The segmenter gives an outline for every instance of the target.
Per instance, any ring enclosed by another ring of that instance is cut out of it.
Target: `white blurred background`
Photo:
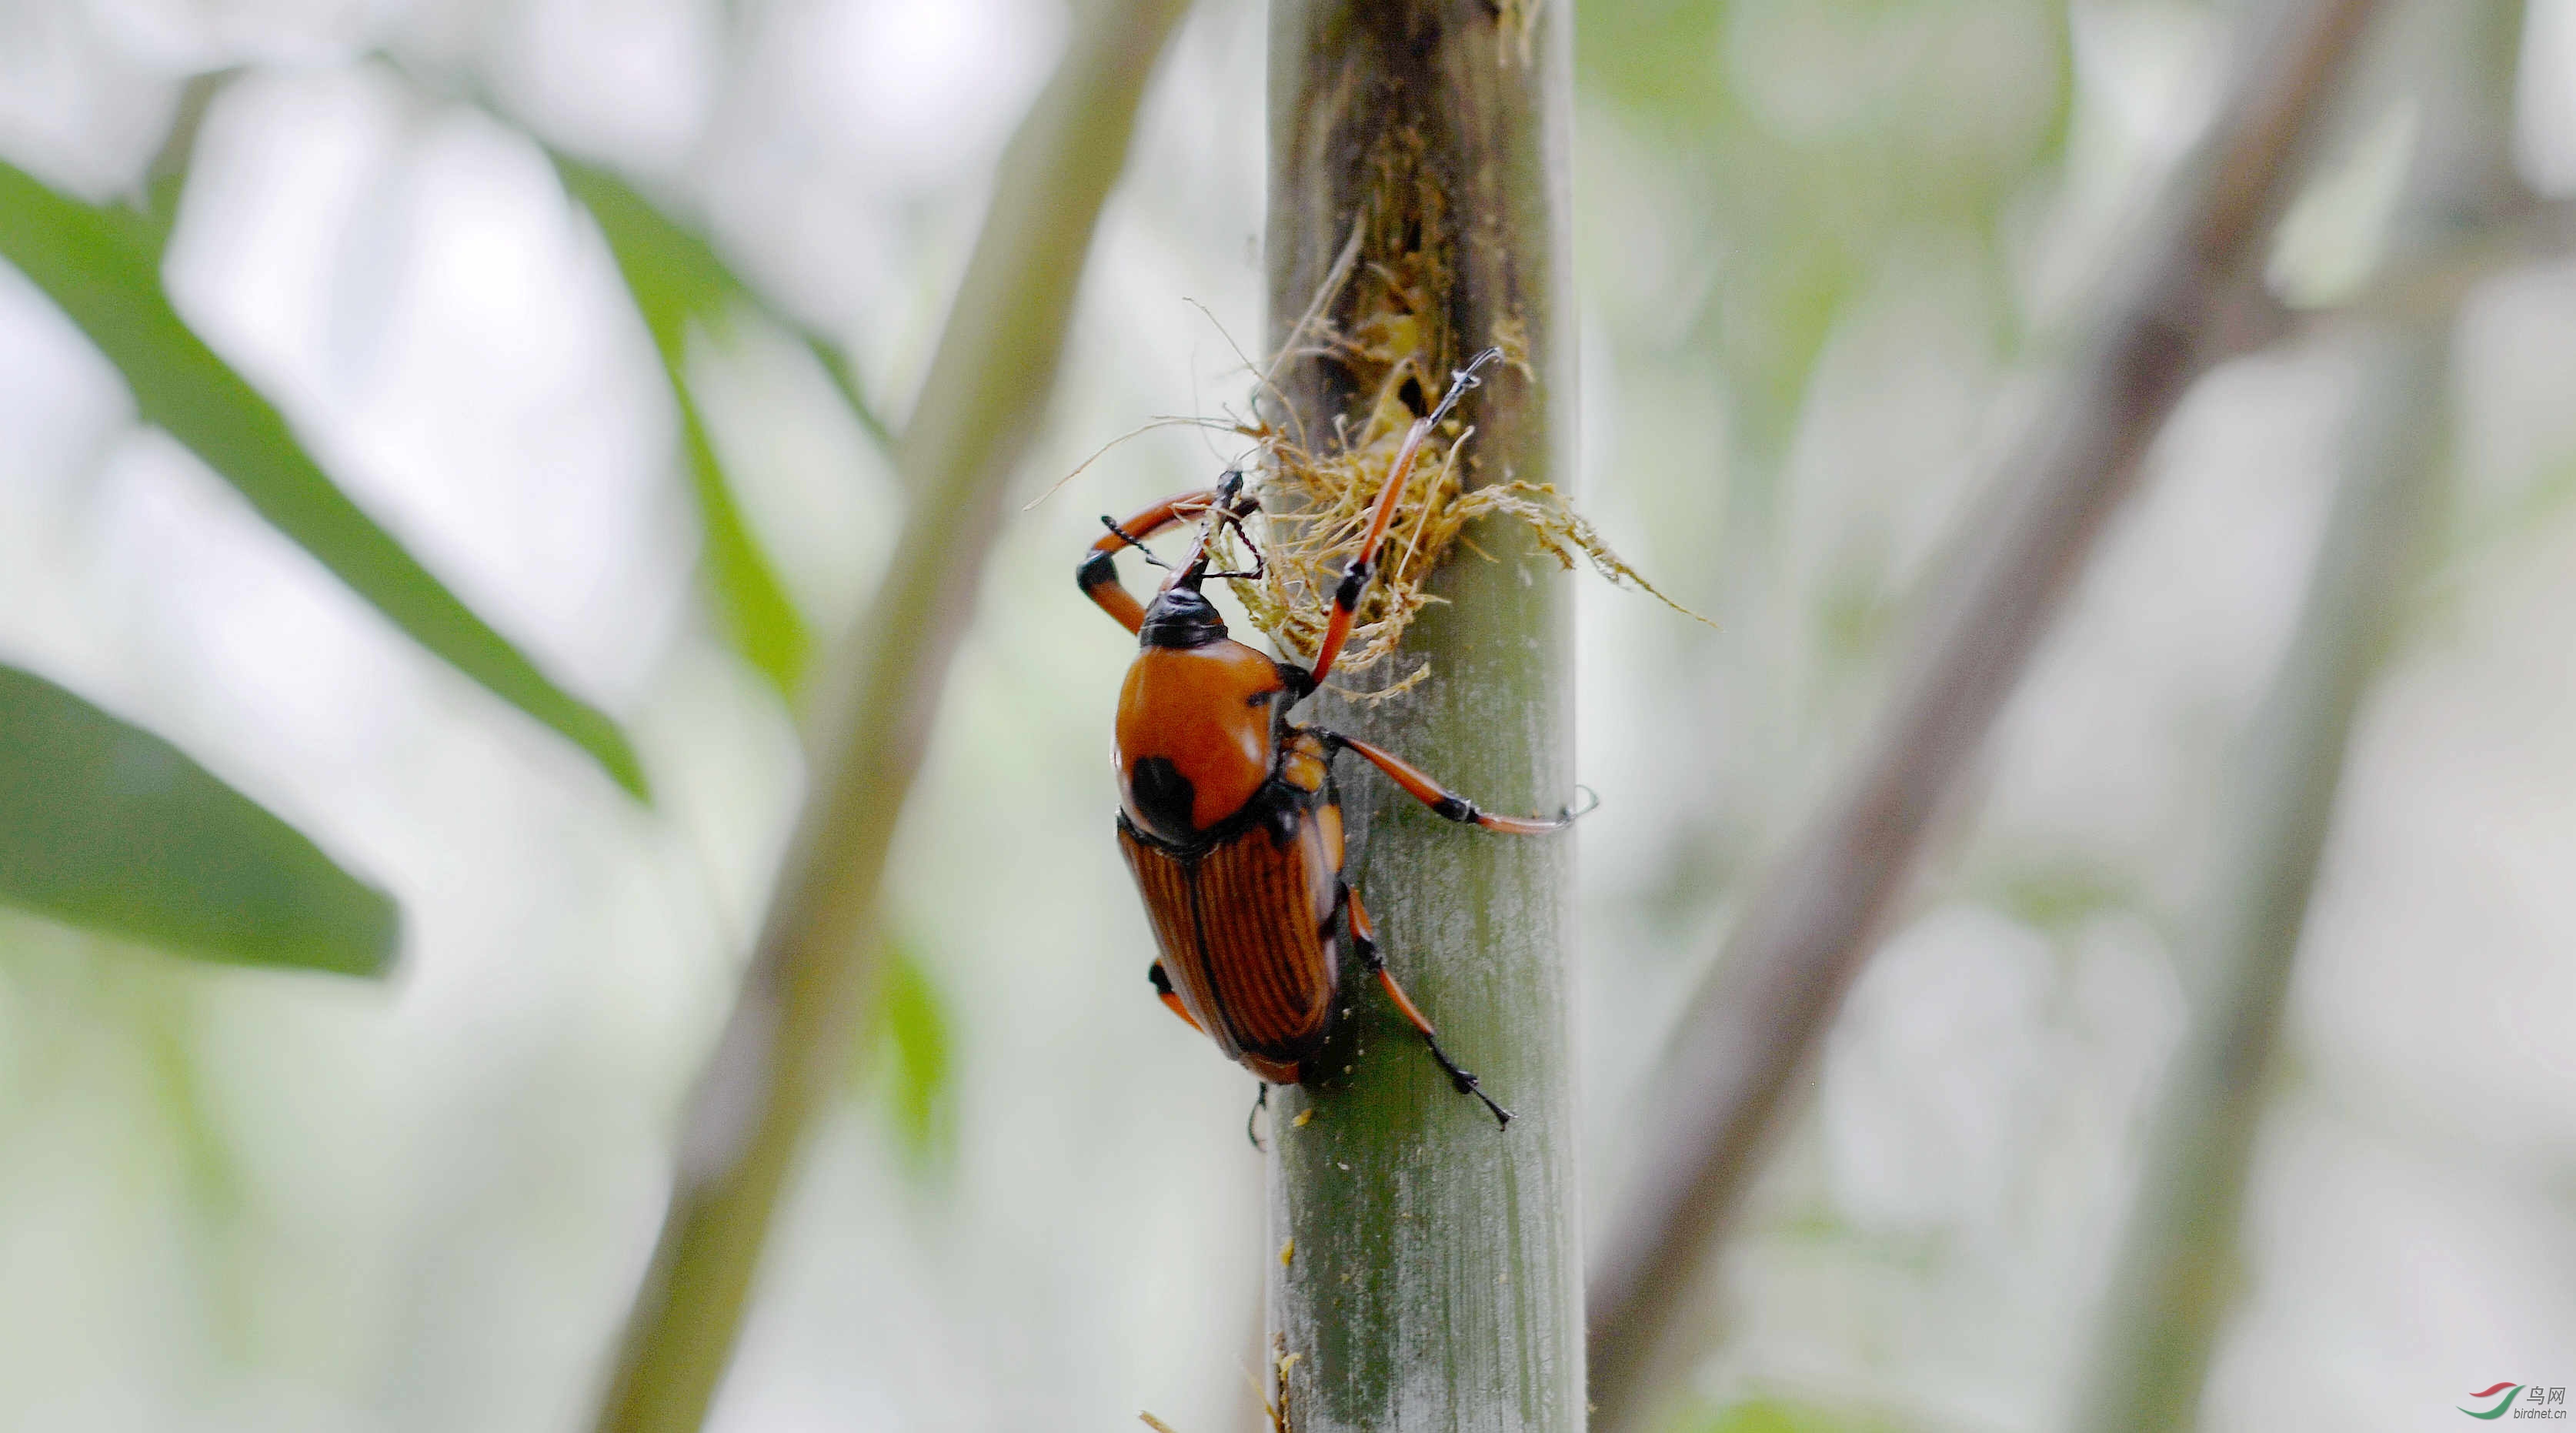
[[[163,733],[399,896],[408,938],[386,985],[200,967],[0,912],[0,1426],[47,1430],[556,1430],[580,1427],[659,1218],[680,1105],[721,1024],[801,776],[789,714],[708,612],[669,387],[604,242],[529,135],[612,168],[706,228],[737,273],[840,344],[898,422],[937,335],[1003,143],[1079,15],[1044,0],[0,0],[0,156],[93,201],[134,192],[191,73],[242,65],[204,120],[166,274],[186,319],[282,407],[338,480],[462,596],[637,736],[658,795],[640,807],[575,751],[407,641],[136,411],[119,376],[27,280],[0,265],[0,653]],[[1747,881],[1825,791],[1881,693],[1906,613],[2169,165],[2209,117],[2233,9],[2174,0],[1594,0],[1579,11],[1575,197],[1583,340],[1583,505],[1627,556],[1719,630],[1587,581],[1582,587],[1581,770],[1603,804],[1583,829],[1583,1102],[1598,1226],[1663,1025],[1706,969]],[[1697,1385],[1706,1428],[2042,1430],[2066,1415],[2138,1162],[2141,1122],[2185,1017],[2181,974],[2232,747],[2291,631],[2360,370],[2329,332],[2225,365],[2192,392],[2003,725],[1907,916],[1860,981],[1736,1249]],[[1142,436],[1006,527],[890,870],[893,921],[934,986],[950,1042],[930,1141],[901,1137],[883,1058],[854,1069],[781,1225],[715,1427],[725,1430],[1109,1428],[1148,1408],[1186,1433],[1250,1427],[1262,1196],[1241,1122],[1253,1088],[1148,995],[1149,934],[1109,837],[1108,720],[1126,644],[1067,580],[1095,517],[1201,481],[1232,452],[1170,429]],[[2358,724],[2249,1193],[2241,1298],[2207,1391],[2211,1428],[2420,1429],[2495,1380],[2576,1382],[2576,262],[2507,265],[2475,289],[2455,325],[2455,437],[2436,561]],[[1240,407],[1261,313],[1263,13],[1250,0],[1201,0],[1162,65],[1093,256],[1050,424],[1017,489],[1024,499],[1148,416]],[[837,631],[865,602],[901,512],[889,466],[800,347],[755,323],[693,347],[689,365],[758,537],[816,628]],[[2408,139],[2404,96],[2363,90],[2335,143],[2283,288],[2367,269]],[[2543,193],[2576,191],[2576,2],[2534,0],[2517,91],[2519,165]]]

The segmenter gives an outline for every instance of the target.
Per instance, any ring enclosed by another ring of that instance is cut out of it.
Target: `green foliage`
[[[564,185],[598,223],[659,352],[680,415],[691,488],[704,532],[711,580],[739,651],[785,693],[795,691],[811,654],[812,636],[750,529],[711,439],[687,377],[687,349],[691,330],[719,331],[746,296],[745,289],[703,239],[672,220],[616,175],[557,153],[551,155]]]
[[[1800,1403],[1768,1398],[1759,1398],[1733,1404],[1712,1413],[1704,1410],[1675,1422],[1672,1433],[1876,1433],[1887,1425],[1875,1419],[1859,1419]]]
[[[368,976],[383,972],[397,946],[399,917],[392,899],[347,873],[297,831],[215,777],[170,744],[31,674],[0,665],[0,876],[0,899],[62,920],[201,958]]]
[[[2091,919],[2113,911],[2145,912],[2154,909],[2146,894],[2120,872],[2098,863],[2055,855],[2035,858],[2007,874],[1995,895],[2000,906],[2017,921],[2061,939],[2072,935]]]
[[[943,1167],[954,1150],[956,1126],[952,1025],[946,999],[915,951],[905,942],[888,943],[877,997],[876,1028],[862,1046],[879,1079],[897,1142],[917,1170]]]
[[[414,639],[494,693],[584,748],[621,785],[641,799],[648,791],[640,760],[614,720],[554,684],[534,663],[455,596],[331,481],[274,407],[187,327],[170,302],[159,278],[163,232],[140,214],[91,206],[52,190],[19,169],[0,162],[0,254],[26,274],[113,363],[130,384],[141,417],[172,434],[240,492],[258,512]]]

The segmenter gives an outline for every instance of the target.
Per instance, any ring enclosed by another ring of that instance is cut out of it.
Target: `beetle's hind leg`
[[[1175,1015],[1196,1031],[1205,1033],[1197,1020],[1189,1011],[1179,997],[1161,963],[1158,959],[1149,968],[1149,981],[1163,1004]]]
[[[1379,951],[1373,926],[1357,890],[1344,881],[1339,883],[1339,897],[1347,912],[1354,953],[1364,968],[1376,976],[1398,1010],[1423,1038],[1431,1056],[1459,1093],[1475,1095],[1496,1118],[1499,1128],[1507,1127],[1513,1115],[1483,1091],[1476,1076],[1457,1065],[1439,1045],[1433,1027],[1394,978]]]
[[[1316,729],[1316,733],[1333,749],[1347,748],[1368,760],[1408,794],[1442,818],[1506,834],[1539,835],[1562,830],[1590,809],[1563,812],[1553,817],[1517,817],[1485,812],[1471,801],[1451,791],[1426,772],[1381,747],[1331,731]]]

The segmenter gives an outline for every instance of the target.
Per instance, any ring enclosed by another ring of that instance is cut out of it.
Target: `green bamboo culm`
[[[1352,837],[1347,875],[1374,915],[1385,958],[1460,1061],[1516,1116],[1505,1130],[1444,1079],[1371,979],[1345,959],[1345,1020],[1316,1083],[1278,1092],[1270,1121],[1271,1383],[1297,1433],[1424,1428],[1569,1433],[1584,1426],[1584,1359],[1568,1026],[1573,836],[1506,837],[1442,821],[1348,757],[1337,774]],[[1430,254],[1404,314],[1358,310],[1386,296],[1362,282],[1334,292],[1318,317],[1339,334],[1397,317],[1422,339],[1432,375],[1497,342],[1515,359],[1466,400],[1468,486],[1511,480],[1571,487],[1575,419],[1565,160],[1570,89],[1568,7],[1465,0],[1275,0],[1271,10],[1269,289],[1272,344],[1285,346],[1358,227],[1358,273]],[[1428,661],[1430,679],[1383,703],[1318,700],[1310,720],[1393,748],[1491,811],[1555,812],[1573,797],[1570,604],[1566,578],[1520,524],[1500,518],[1471,526],[1401,648],[1397,671]],[[1276,376],[1284,426],[1318,436],[1371,401],[1345,365],[1314,357],[1311,331]]]

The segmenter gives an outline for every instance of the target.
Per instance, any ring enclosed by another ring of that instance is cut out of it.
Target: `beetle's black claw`
[[[1256,1123],[1259,1114],[1267,1108],[1270,1085],[1265,1081],[1259,1083],[1259,1093],[1252,1109],[1248,1112],[1245,1127],[1248,1140],[1257,1152],[1267,1152],[1257,1132]]]
[[[1497,1121],[1498,1130],[1507,1128],[1513,1116],[1512,1112],[1501,1106],[1481,1089],[1480,1082],[1470,1073],[1458,1071],[1455,1083],[1460,1093],[1473,1095],[1482,1102]]]
[[[1432,1037],[1426,1034],[1425,1041],[1434,1060],[1449,1077],[1456,1091],[1461,1094],[1472,1095],[1485,1105],[1496,1119],[1499,1129],[1507,1128],[1514,1115],[1484,1092],[1477,1077],[1451,1060]]]

